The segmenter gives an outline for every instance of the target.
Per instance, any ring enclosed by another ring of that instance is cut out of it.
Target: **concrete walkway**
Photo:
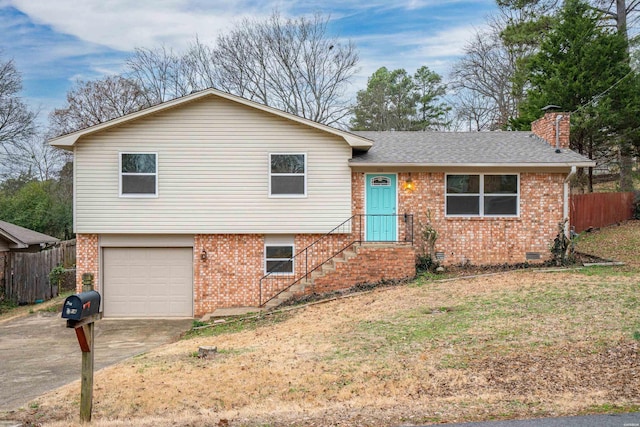
[[[73,329],[66,328],[66,321],[60,317],[60,313],[39,312],[28,316],[0,323],[0,395],[0,410],[11,410],[25,405],[33,399],[49,391],[79,379],[81,367],[81,352]],[[174,341],[192,326],[192,319],[168,320],[123,320],[106,319],[96,322],[94,363],[96,370],[103,368],[166,343]]]

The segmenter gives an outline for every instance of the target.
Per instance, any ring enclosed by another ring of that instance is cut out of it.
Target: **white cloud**
[[[474,30],[473,24],[481,26],[485,18],[474,12],[477,8],[488,11],[494,0],[397,0],[329,0],[319,3],[315,0],[82,0],[0,0],[0,8],[15,8],[25,15],[9,12],[9,22],[0,22],[0,32],[12,35],[9,56],[15,57],[23,72],[31,100],[47,107],[52,104],[53,88],[49,87],[54,79],[59,93],[64,93],[76,78],[89,79],[122,72],[126,56],[136,47],[153,48],[162,45],[180,51],[193,41],[196,34],[205,43],[212,43],[217,36],[244,18],[265,18],[276,8],[285,16],[300,16],[318,11],[330,15],[340,36],[351,37],[360,51],[360,70],[348,92],[354,96],[356,91],[365,87],[367,78],[382,65],[392,69],[403,68],[412,74],[419,66],[426,65],[446,78],[452,63],[459,56]]]
[[[437,32],[433,35],[425,37],[420,41],[421,48],[418,53],[423,55],[427,58],[437,58],[459,56],[464,53],[464,48],[476,32],[483,28],[475,25],[466,25],[452,28]]]
[[[41,1],[25,0],[9,0],[13,6],[29,16],[35,23],[50,26],[54,31],[74,36],[81,40],[121,51],[131,51],[138,46],[153,47],[163,44],[180,49],[186,46],[197,33],[203,40],[212,39],[234,22],[246,17],[260,16],[270,13],[275,3],[261,1],[259,7],[250,1],[222,2],[200,2],[192,0],[138,0],[134,2],[127,0],[85,0],[81,2],[74,0]]]
[[[380,67],[385,66],[390,69],[404,68],[411,73],[421,66],[425,65],[446,79],[453,62],[462,55],[465,46],[478,27],[471,25],[466,25],[446,29],[430,34],[415,31],[391,34],[371,34],[357,37],[353,39],[360,48],[362,58],[360,75],[369,76]]]

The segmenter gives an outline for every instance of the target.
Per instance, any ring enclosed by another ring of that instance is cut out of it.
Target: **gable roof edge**
[[[95,125],[48,140],[49,144],[56,147],[70,150],[80,138],[140,118],[210,96],[215,96],[272,114],[334,135],[342,138],[353,148],[367,150],[374,144],[367,138],[323,124],[268,106],[234,95],[216,89],[210,88],[168,101]]]
[[[12,242],[19,248],[27,248],[31,245],[45,243],[55,243],[60,241],[57,238],[23,227],[4,221],[0,221],[0,236]]]
[[[12,244],[16,245],[16,248],[20,249],[24,249],[29,247],[29,245],[17,238],[11,234],[2,229],[0,229],[0,237],[4,238],[9,241],[13,243]]]

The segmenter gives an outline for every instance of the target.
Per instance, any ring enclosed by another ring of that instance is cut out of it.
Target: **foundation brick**
[[[76,237],[76,292],[82,292],[82,273],[92,273],[94,276],[94,289],[101,293],[100,273],[99,268],[99,242],[97,234],[78,234]]]
[[[194,316],[200,316],[212,312],[217,308],[228,307],[259,306],[259,282],[263,274],[264,235],[236,235],[232,234],[222,235],[207,235],[201,234],[195,236],[194,243]],[[201,256],[203,248],[207,253],[207,259],[202,261]]]

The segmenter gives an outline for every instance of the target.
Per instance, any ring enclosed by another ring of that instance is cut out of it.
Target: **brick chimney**
[[[562,149],[568,149],[570,142],[570,113],[564,112],[547,112],[543,117],[535,121],[531,125],[531,129],[534,134],[548,142],[554,148],[558,142],[558,147]],[[558,123],[559,127],[559,133],[556,135],[556,124]],[[559,123],[557,121],[560,116]]]

